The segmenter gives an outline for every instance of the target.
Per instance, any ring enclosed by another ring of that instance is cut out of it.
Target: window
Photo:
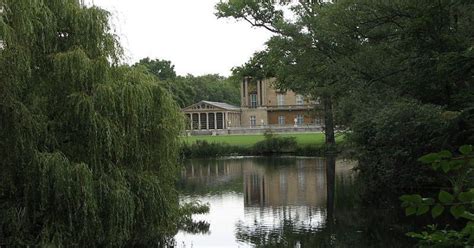
[[[257,94],[250,94],[250,98],[251,102],[250,104],[252,108],[256,108],[257,106]]]
[[[285,125],[285,116],[280,116],[279,115],[278,120],[279,125]]]
[[[299,114],[296,116],[297,121],[296,123],[298,126],[303,125],[304,121],[304,119],[303,115]]]
[[[256,127],[256,116],[250,116],[250,126],[252,127]]]
[[[322,119],[320,117],[316,117],[315,120],[315,124],[318,125],[322,125]]]
[[[277,104],[278,106],[282,106],[286,104],[285,103],[284,94],[279,93],[278,95],[277,93]]]
[[[303,95],[297,94],[296,97],[296,105],[303,105],[304,103],[304,99]]]

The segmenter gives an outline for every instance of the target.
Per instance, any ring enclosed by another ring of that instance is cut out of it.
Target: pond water
[[[286,157],[268,157],[264,158],[235,158],[212,160],[188,160],[179,183],[182,202],[199,201],[210,205],[210,213],[192,216],[194,221],[201,224],[201,232],[192,234],[181,231],[175,237],[176,247],[349,247],[408,247],[412,245],[403,233],[407,230],[398,223],[397,211],[382,209],[373,209],[359,206],[357,199],[358,193],[354,182],[355,176],[352,163],[341,160],[318,158]]]

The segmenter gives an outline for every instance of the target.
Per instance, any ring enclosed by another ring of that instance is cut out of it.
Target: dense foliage
[[[373,199],[372,203],[379,203],[402,192],[425,191],[429,188],[449,186],[449,182],[454,182],[451,193],[444,191],[438,196],[442,204],[435,204],[434,199],[414,195],[403,197],[408,213],[424,214],[433,206],[432,212],[435,217],[449,204],[452,216],[472,220],[470,189],[463,189],[459,182],[473,178],[467,176],[472,171],[472,164],[465,159],[453,158],[450,152],[431,155],[433,167],[452,174],[446,178],[441,177],[415,160],[422,155],[440,149],[450,150],[464,144],[474,144],[474,2],[461,0],[419,1],[382,1],[360,0],[316,1],[272,1],[228,0],[217,4],[217,16],[241,19],[275,33],[268,42],[265,50],[257,53],[249,62],[235,70],[235,74],[248,74],[255,77],[277,76],[280,87],[308,93],[314,97],[321,96],[324,106],[326,128],[332,126],[331,112],[334,105],[336,124],[348,130],[347,137],[359,162],[358,168],[360,178],[364,183],[365,199]],[[410,234],[421,240],[420,245],[449,247],[472,245],[473,226],[470,221],[462,231],[438,230],[434,226],[427,232]]]
[[[256,143],[253,147],[254,151],[258,154],[272,154],[289,152],[293,151],[297,147],[297,143],[295,137],[281,137],[276,135],[270,131],[266,131],[264,135],[265,139],[261,141]]]
[[[276,34],[268,41],[266,50],[257,53],[248,63],[236,69],[235,74],[249,74],[254,77],[277,76],[280,87],[306,93],[314,97],[320,97],[324,106],[326,134],[331,134],[332,114],[334,109],[335,125],[348,130],[348,140],[352,143],[360,162],[359,169],[368,185],[367,191],[393,193],[401,189],[410,189],[431,183],[434,179],[421,170],[415,159],[425,153],[443,147],[451,147],[474,143],[473,117],[474,89],[474,2],[459,0],[421,1],[382,1],[360,0],[318,1],[270,1],[230,0],[220,2],[216,7],[218,17],[230,17],[247,21],[253,26],[265,28]]]
[[[163,245],[177,230],[178,218],[182,213],[174,187],[177,165],[178,135],[182,129],[181,113],[168,94],[151,76],[126,66],[118,66],[122,51],[108,24],[109,13],[96,7],[84,7],[79,0],[53,0],[41,1],[19,0],[0,0],[0,122],[0,246],[38,246],[62,247],[109,246],[114,247],[140,245],[153,246]]]
[[[200,76],[186,75],[188,76],[177,76],[171,61],[163,60],[150,60],[148,57],[137,62],[134,66],[142,69],[158,78],[166,89],[171,93],[174,99],[182,108],[198,102],[204,100],[219,102],[223,102],[235,105],[240,107],[240,88],[239,83],[241,79],[223,77],[216,74],[211,74]]]
[[[435,225],[431,225],[424,231],[420,233],[412,232],[407,235],[419,239],[421,247],[469,247],[474,245],[474,210],[473,206],[474,200],[473,176],[474,158],[473,145],[464,145],[459,148],[459,152],[454,154],[447,150],[428,154],[421,157],[419,161],[430,166],[432,170],[437,171],[446,176],[451,183],[450,187],[440,190],[435,197],[423,197],[419,194],[405,195],[399,198],[403,201],[402,205],[405,209],[406,215],[422,215],[428,213],[434,218],[444,215],[453,217],[456,219],[461,219],[465,224],[457,230],[449,227],[441,228]]]

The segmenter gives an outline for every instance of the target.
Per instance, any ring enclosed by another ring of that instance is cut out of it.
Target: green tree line
[[[240,79],[233,77],[224,77],[217,74],[210,74],[199,76],[194,76],[190,74],[183,76],[177,76],[171,61],[156,59],[145,58],[134,64],[134,66],[158,78],[165,88],[172,94],[173,98],[182,108],[203,100],[229,103],[240,107]]]

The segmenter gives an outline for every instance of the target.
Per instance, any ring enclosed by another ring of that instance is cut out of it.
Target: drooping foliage
[[[152,77],[130,67],[118,65],[121,57],[121,48],[108,23],[109,13],[96,7],[86,7],[77,0],[0,0],[0,158],[0,245],[15,246],[33,245],[78,247],[100,246],[162,245],[177,231],[178,201],[174,188],[177,165],[178,135],[182,128],[181,113],[169,95]]]

